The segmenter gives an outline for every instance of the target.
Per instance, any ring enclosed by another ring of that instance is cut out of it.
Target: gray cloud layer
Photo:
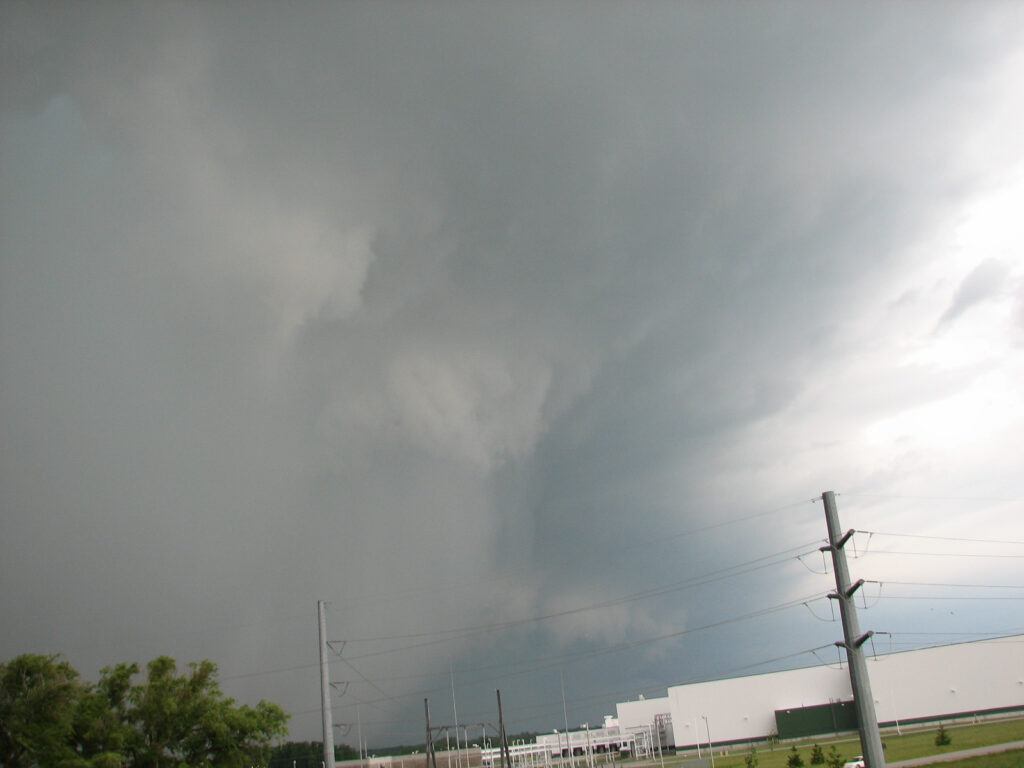
[[[1002,169],[1020,161],[1019,145],[969,152],[1000,92],[991,83],[1022,43],[1020,10],[1012,6],[556,4],[544,8],[463,4],[151,5],[4,4],[0,304],[4,615],[0,651],[63,650],[85,669],[162,652],[215,659],[229,677],[315,662],[314,600],[332,599],[331,627],[353,658],[381,645],[354,640],[529,618],[692,576],[823,536],[819,510],[810,504],[742,526],[675,538],[676,534],[803,499],[838,483],[892,493],[906,473],[922,482],[947,475],[941,460],[892,439],[899,463],[857,455],[856,419],[878,420],[967,389],[975,370],[897,365],[892,352],[959,314],[991,286],[985,262],[973,273],[910,281],[900,304],[881,299],[928,261],[915,250]],[[558,667],[509,678],[468,670],[669,633],[813,590],[798,566],[775,579],[659,602],[643,601],[335,667],[363,687],[339,701],[341,720],[358,698],[372,739],[419,738],[420,690],[444,685],[451,664],[476,710],[487,713],[496,686],[515,692],[523,728],[552,728]],[[562,661],[581,719],[605,712],[623,691],[782,655],[739,634],[641,647],[624,658]],[[234,695],[274,697],[296,712],[295,737],[316,737],[316,669],[228,680]],[[943,491],[1012,496],[1013,460],[983,478],[966,474]],[[836,627],[816,625],[799,648],[830,642]],[[769,619],[757,633],[784,647],[787,628]],[[832,377],[843,380],[839,394],[821,392]]]

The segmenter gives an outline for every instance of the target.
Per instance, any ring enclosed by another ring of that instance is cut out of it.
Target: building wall
[[[1024,707],[1024,635],[973,643],[968,643],[870,658],[867,665],[878,719],[884,723],[975,712],[999,708]]]
[[[629,701],[616,704],[617,718],[621,732],[628,732],[654,724],[656,715],[668,715],[672,711],[668,696],[650,699],[642,699],[634,701]]]
[[[868,666],[877,719],[882,723],[926,719],[1005,708],[1024,708],[1024,635],[871,657]],[[671,687],[666,698],[623,703],[616,706],[622,728],[653,723],[655,715],[667,711],[671,715],[676,746],[764,739],[776,732],[774,711],[826,704],[836,700],[850,700],[853,692],[846,663],[841,666],[824,666]]]
[[[835,699],[849,699],[852,695],[848,671],[824,667],[803,669],[668,688],[677,746],[726,742],[764,738],[776,731],[774,710],[794,708],[825,703]]]
[[[612,746],[617,750],[625,741],[618,726],[614,727],[572,731],[567,735],[563,732],[557,732],[550,734],[538,734],[535,738],[535,743],[544,747],[546,752],[549,756],[555,756],[570,752],[577,754],[584,754],[589,751],[602,752],[610,751]]]

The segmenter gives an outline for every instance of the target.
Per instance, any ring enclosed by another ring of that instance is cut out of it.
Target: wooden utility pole
[[[424,701],[426,728],[425,761],[425,768],[437,768],[436,755],[434,747],[432,729],[430,723],[429,706],[429,702],[426,697]]]
[[[503,714],[501,701],[500,690],[496,690],[498,711],[499,723],[498,731],[499,731],[501,754],[501,760],[503,768],[512,768],[512,764],[508,746],[507,737],[503,719]]]

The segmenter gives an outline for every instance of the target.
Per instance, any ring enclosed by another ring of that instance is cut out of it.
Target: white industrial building
[[[589,766],[597,756],[608,754],[646,754],[650,752],[652,742],[644,728],[639,729],[639,733],[623,732],[614,717],[606,716],[603,727],[592,729],[588,726],[576,731],[564,732],[554,731],[550,734],[538,734],[532,743],[518,742],[508,744],[509,753],[513,766],[543,767],[548,768],[559,763],[560,758],[584,756]],[[481,752],[484,766],[500,765],[501,760],[501,747],[491,746]]]
[[[602,728],[538,735],[533,743],[520,742],[508,745],[513,765],[522,768],[554,768],[565,757],[582,755],[592,767],[600,754],[656,754],[660,748],[692,749],[705,746],[754,742],[776,737],[783,739],[855,730],[856,726],[848,666],[836,664],[669,687],[665,697],[639,699],[616,704],[617,717],[607,716]],[[876,716],[882,726],[1024,712],[1024,635],[869,657],[867,662]],[[500,749],[493,745],[479,753],[484,768],[500,764]]]
[[[710,743],[721,744],[762,740],[774,736],[782,738],[855,729],[851,683],[846,663],[669,687],[665,697],[617,703],[617,718],[622,732],[647,731],[657,736],[663,746],[689,748]],[[982,716],[1024,709],[1024,635],[869,657],[868,666],[877,719],[882,726],[970,716]]]

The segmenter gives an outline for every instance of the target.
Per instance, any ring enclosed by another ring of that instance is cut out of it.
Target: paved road
[[[912,768],[940,762],[946,762],[958,760],[975,756],[996,753],[1011,750],[1024,748],[1024,740],[1007,743],[945,753],[895,762],[887,763],[888,768]]]

